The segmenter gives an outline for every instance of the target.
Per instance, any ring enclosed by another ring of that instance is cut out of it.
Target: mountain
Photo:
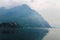
[[[40,14],[37,14],[39,13],[33,10],[28,6],[24,4],[24,5],[12,8],[13,9],[10,9],[8,13],[4,15],[4,19],[5,18],[9,21],[14,21],[18,23],[20,25],[24,27],[36,27],[47,28],[45,27],[49,28],[50,26],[42,17]]]
[[[0,10],[0,17],[6,14],[7,11],[8,10],[3,7],[1,7]]]
[[[48,29],[38,29],[38,28],[51,28],[51,26],[47,23],[47,21],[44,20],[44,18],[40,14],[38,14],[39,13],[32,9],[28,5],[24,4],[20,6],[15,7],[10,9],[5,9],[3,7],[4,11],[0,8],[1,9],[0,15],[1,13],[5,13],[1,15],[0,20],[1,23],[10,23],[10,22],[14,22],[17,23],[20,28],[15,29],[16,30],[16,33],[12,34],[7,32],[6,33],[8,33],[8,34],[2,34],[1,32],[0,37],[1,40],[41,40],[49,31]],[[5,31],[3,31],[3,29],[1,30],[0,31],[6,32]],[[8,26],[8,24],[6,24],[7,26],[10,27],[10,26]],[[5,25],[5,24],[2,24],[2,25]],[[34,28],[36,28],[34,29]],[[17,27],[17,26],[16,27]],[[4,28],[5,29],[5,28]],[[11,28],[12,29],[12,28]],[[9,29],[10,30],[10,29]],[[18,30],[17,30],[18,29]]]

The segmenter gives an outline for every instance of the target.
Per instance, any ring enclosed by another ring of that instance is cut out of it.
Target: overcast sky
[[[25,3],[31,7],[33,9],[40,13],[45,19],[46,21],[47,19],[48,23],[54,27],[60,27],[60,0],[0,0],[0,7],[4,7],[9,8],[11,7],[20,5]]]

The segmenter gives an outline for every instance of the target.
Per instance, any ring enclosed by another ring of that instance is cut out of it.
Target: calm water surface
[[[48,33],[47,34],[42,40],[60,40],[60,28],[50,28]]]

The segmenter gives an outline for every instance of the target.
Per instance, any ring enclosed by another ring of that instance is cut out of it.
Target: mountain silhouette
[[[16,30],[16,33],[14,34],[1,34],[0,37],[1,40],[40,40],[47,34],[49,30],[45,29],[37,29],[40,28],[51,28],[51,26],[46,22],[48,21],[44,20],[44,18],[39,14],[37,14],[39,13],[29,7],[28,5],[24,4],[20,6],[19,6],[9,9],[5,9],[3,8],[5,11],[2,12],[1,10],[0,14],[2,15],[0,18],[0,23],[7,23],[13,22],[17,23],[20,28],[16,28],[19,30],[14,29]],[[1,14],[1,13],[5,13],[6,14]],[[10,26],[7,24],[5,24],[9,26],[8,27]],[[0,9],[2,10],[1,7]],[[2,25],[3,25],[4,24],[2,24]],[[16,27],[17,27],[17,26],[16,25]],[[34,28],[35,28],[35,29],[34,30]],[[2,31],[2,30],[1,29],[1,31]]]
[[[14,21],[24,27],[36,27],[47,28],[45,27],[49,28],[50,26],[42,17],[40,14],[37,14],[39,13],[33,10],[28,6],[24,4],[24,5],[16,7],[13,8],[9,10],[9,12],[4,15],[4,19],[5,17],[7,21]]]

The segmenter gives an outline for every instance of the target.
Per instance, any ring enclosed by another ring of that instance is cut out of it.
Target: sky
[[[29,5],[32,9],[36,10],[40,15],[42,15],[43,18],[53,27],[60,27],[60,0],[0,0],[0,7],[10,8],[16,6],[20,5],[25,4]]]

